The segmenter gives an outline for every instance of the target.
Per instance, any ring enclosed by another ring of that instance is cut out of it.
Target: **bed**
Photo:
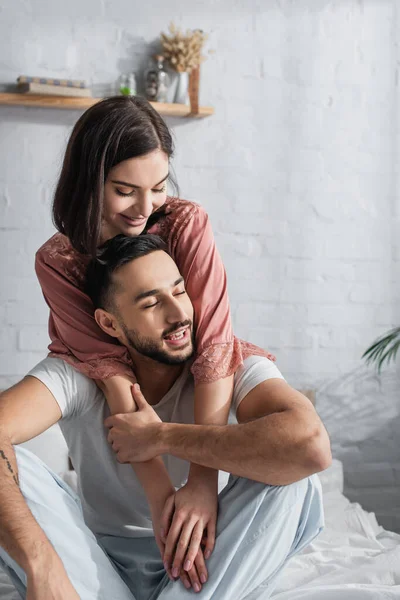
[[[364,511],[359,504],[351,503],[343,494],[343,471],[341,461],[334,460],[332,466],[320,476],[324,492],[326,527],[319,537],[299,555],[293,558],[280,575],[277,587],[272,597],[276,600],[388,600],[400,599],[400,535],[386,530],[379,526],[374,514]],[[0,600],[21,600],[8,579],[5,573],[0,571]],[[66,473],[66,477],[71,484],[71,473]]]

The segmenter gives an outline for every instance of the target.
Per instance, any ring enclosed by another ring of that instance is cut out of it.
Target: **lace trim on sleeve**
[[[243,361],[250,356],[262,356],[274,361],[276,360],[275,356],[267,351],[260,348],[255,345],[235,337],[232,342],[218,344],[214,344],[205,348],[201,355],[197,357],[191,368],[196,385],[200,383],[210,383],[234,374]]]
[[[62,359],[84,375],[92,379],[104,380],[117,375],[122,376],[127,376],[135,382],[136,380],[133,370],[133,365],[128,365],[114,359],[109,359],[105,358],[83,363],[71,354],[50,352],[48,356],[54,358]]]

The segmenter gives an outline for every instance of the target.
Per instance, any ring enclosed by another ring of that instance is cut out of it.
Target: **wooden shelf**
[[[85,110],[100,101],[102,98],[91,98],[69,97],[42,95],[35,95],[19,93],[0,93],[0,105],[16,105],[28,107],[33,107],[65,109]],[[211,107],[199,107],[198,112],[191,112],[191,108],[189,105],[169,103],[163,103],[151,102],[152,106],[163,116],[201,118],[213,115],[215,110]]]

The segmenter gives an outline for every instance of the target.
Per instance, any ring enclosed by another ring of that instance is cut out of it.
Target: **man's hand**
[[[105,421],[105,426],[109,428],[108,440],[116,453],[118,462],[123,463],[142,462],[150,460],[161,454],[158,445],[160,426],[162,422],[153,408],[149,405],[141,392],[138,384],[132,385],[132,395],[137,407],[137,411],[133,413],[121,414],[108,417]]]
[[[165,541],[164,564],[167,572],[171,572],[173,577],[177,577],[183,569],[191,576],[193,567],[196,566],[201,583],[205,583],[208,575],[200,545],[205,538],[204,556],[208,559],[215,545],[215,538],[218,502],[218,473],[210,472],[207,477],[189,477],[187,484],[167,499],[161,519],[162,530],[161,535]]]
[[[79,596],[69,579],[61,560],[57,557],[51,558],[47,564],[43,563],[37,568],[27,573],[27,589],[26,600],[80,600]]]
[[[190,589],[192,587],[195,592],[199,592],[202,588],[202,583],[206,582],[207,576],[207,572],[205,564],[203,552],[200,548],[196,557],[193,565],[189,571],[185,571],[184,569],[181,569],[180,578],[182,582],[186,589]],[[202,578],[201,574],[206,574]]]

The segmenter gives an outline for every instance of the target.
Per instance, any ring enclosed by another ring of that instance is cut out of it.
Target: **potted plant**
[[[205,59],[202,53],[203,46],[208,37],[204,32],[198,29],[194,30],[187,30],[185,34],[172,23],[169,25],[169,34],[161,33],[161,43],[163,51],[163,55],[168,61],[172,69],[176,71],[178,75],[177,86],[174,101],[177,103],[188,104],[189,75],[193,70],[198,69],[200,65]]]

